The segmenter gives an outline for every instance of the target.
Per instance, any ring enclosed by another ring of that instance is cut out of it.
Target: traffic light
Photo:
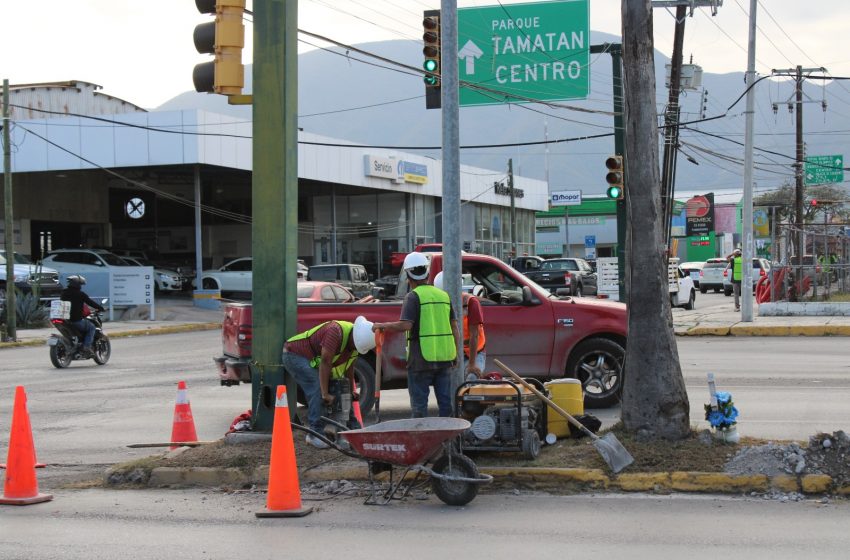
[[[198,9],[202,14],[215,14],[215,21],[196,26],[193,36],[195,46],[198,52],[204,54],[214,54],[214,60],[196,65],[193,71],[193,81],[196,91],[226,95],[240,95],[244,85],[244,69],[241,56],[244,45],[244,27],[242,20],[246,0],[194,0]]]
[[[605,164],[608,171],[606,175],[606,181],[608,184],[606,194],[608,198],[620,200],[624,198],[624,176],[623,157],[619,155],[613,155],[606,159]]]
[[[440,90],[441,82],[440,74],[441,70],[441,58],[440,54],[441,46],[440,15],[440,10],[425,10],[423,17],[423,51],[424,57],[423,68],[426,72],[423,79],[426,92],[426,109],[441,108]]]

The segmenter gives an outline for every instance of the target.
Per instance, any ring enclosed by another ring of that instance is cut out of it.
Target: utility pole
[[[678,146],[680,109],[679,98],[681,91],[681,75],[683,63],[683,46],[686,16],[692,17],[696,7],[711,7],[713,17],[717,12],[718,7],[722,5],[722,0],[652,0],[652,8],[676,8],[673,52],[671,60],[671,72],[668,102],[665,114],[664,139],[664,148],[661,174],[661,202],[664,242],[669,246],[670,241],[671,221],[675,187],[674,188]]]
[[[443,186],[442,201],[443,260],[444,286],[450,297],[451,304],[458,317],[462,309],[461,296],[461,278],[460,203],[459,124],[459,76],[457,51],[458,39],[457,0],[441,0],[441,77],[442,135],[442,182]],[[452,375],[453,393],[463,382],[463,360],[459,359]],[[457,340],[457,354],[459,358],[463,356],[462,340]]]
[[[4,239],[6,255],[6,276],[7,280],[6,289],[6,338],[10,341],[16,340],[16,309],[14,285],[14,247],[13,202],[13,195],[11,169],[9,87],[8,79],[3,79],[3,141],[4,163]]]
[[[512,162],[512,158],[509,158],[508,163],[508,185],[510,197],[511,238],[512,258],[517,257],[517,238],[516,215],[513,171]]]
[[[253,413],[252,422],[254,431],[271,432],[276,406],[276,392],[279,385],[286,383],[289,413],[295,418],[297,386],[292,376],[285,374],[280,358],[283,341],[296,334],[296,288],[298,180],[297,159],[297,0],[256,0],[254,4],[253,123],[252,226],[253,279],[252,402]]]
[[[749,26],[748,63],[746,78],[747,91],[746,100],[745,135],[744,194],[742,221],[743,245],[742,253],[743,271],[741,302],[742,306],[742,322],[752,322],[753,318],[752,277],[753,269],[752,265],[753,249],[753,156],[754,130],[754,95],[753,86],[755,81],[756,20],[757,4],[758,0],[750,0]]]
[[[804,169],[805,149],[803,135],[803,83],[805,78],[816,72],[826,73],[826,69],[822,67],[816,68],[804,68],[799,65],[795,68],[784,70],[772,70],[772,75],[791,77],[795,79],[796,133],[795,190],[795,248],[796,282],[797,286],[802,286],[803,272],[802,267],[805,250],[804,244],[803,215],[804,187]]]

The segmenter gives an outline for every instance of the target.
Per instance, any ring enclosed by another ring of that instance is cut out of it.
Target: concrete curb
[[[157,326],[111,332],[107,330],[107,334],[110,339],[143,336],[148,336],[198,331],[215,330],[221,329],[221,323],[216,323],[209,322],[205,323],[200,323],[184,324],[169,326]],[[0,350],[7,348],[40,346],[46,344],[47,337],[42,338],[12,342],[0,342]],[[108,330],[108,322],[106,326]]]
[[[660,493],[681,492],[727,494],[763,493],[771,490],[804,494],[832,494],[846,497],[850,496],[850,483],[841,485],[827,475],[806,475],[802,476],[780,475],[770,477],[766,475],[736,475],[714,472],[687,472],[683,471],[644,473],[626,473],[610,476],[598,469],[531,467],[482,467],[479,472],[494,476],[494,486],[532,486],[537,489],[557,489],[574,492],[591,491],[652,492]],[[266,485],[268,481],[268,465],[249,472],[234,468],[187,468],[161,467],[153,469],[147,484],[152,487],[175,486],[217,486]],[[326,482],[335,480],[368,481],[367,465],[354,466],[344,465],[325,466],[309,469],[300,473],[300,482]],[[376,478],[385,477],[386,472]]]
[[[768,337],[831,336],[850,336],[850,325],[831,325],[827,324],[819,325],[763,325],[759,326],[743,323],[739,323],[729,326],[700,326],[692,327],[684,331],[680,330],[676,332],[676,336],[746,336],[757,337],[761,336]]]

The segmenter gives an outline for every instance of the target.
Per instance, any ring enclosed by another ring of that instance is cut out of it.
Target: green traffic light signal
[[[607,197],[613,199],[618,199],[622,198],[622,189],[618,186],[609,186],[606,193]]]
[[[429,60],[425,60],[423,64],[423,68],[427,71],[432,72],[436,70],[437,68],[437,61],[433,59],[427,59]]]

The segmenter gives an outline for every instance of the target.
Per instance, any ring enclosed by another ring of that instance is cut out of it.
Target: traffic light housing
[[[244,85],[244,67],[242,63],[242,52],[244,45],[244,27],[242,20],[246,0],[194,0],[198,9],[202,14],[215,14],[215,21],[196,26],[193,36],[196,51],[203,54],[214,54],[214,60],[196,65],[193,71],[193,81],[196,91],[226,95],[240,95]]]
[[[613,199],[620,200],[624,198],[624,174],[623,157],[619,155],[612,155],[606,159],[605,164],[608,171],[606,175],[606,181],[608,185],[606,193],[608,198]]]
[[[426,72],[423,78],[425,84],[426,100],[426,109],[441,108],[441,41],[440,10],[425,10],[423,14],[423,53],[424,57],[423,68]]]

